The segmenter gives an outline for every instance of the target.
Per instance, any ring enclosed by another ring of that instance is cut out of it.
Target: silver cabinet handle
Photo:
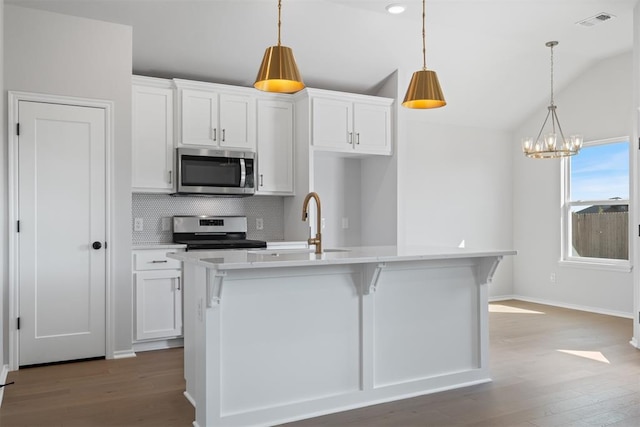
[[[155,260],[151,261],[151,263],[166,263],[169,261],[167,260]]]
[[[181,279],[179,276],[177,279],[177,290],[180,291],[181,289]]]
[[[170,171],[168,172],[169,176],[169,184],[172,184],[172,171]]]
[[[264,186],[263,179],[263,174],[260,174],[260,184],[259,184],[261,187]]]
[[[356,144],[359,145],[360,145],[360,134],[358,133],[356,133]]]
[[[212,131],[213,129],[213,141],[217,141],[217,128],[213,128]]]
[[[222,129],[222,142],[225,142],[226,136],[225,138],[226,131],[225,133],[226,129]]]
[[[350,132],[348,134],[348,144],[353,144],[353,134],[354,133]]]

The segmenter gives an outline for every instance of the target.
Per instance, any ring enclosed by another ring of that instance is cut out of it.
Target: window
[[[581,151],[577,155],[564,159],[564,187],[562,261],[625,268],[629,268],[629,190],[630,186],[629,169],[629,143],[626,137],[585,143]]]

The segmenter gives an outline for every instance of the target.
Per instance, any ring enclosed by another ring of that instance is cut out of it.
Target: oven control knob
[[[102,248],[102,246],[101,242],[95,241],[92,245],[93,249],[98,250]]]

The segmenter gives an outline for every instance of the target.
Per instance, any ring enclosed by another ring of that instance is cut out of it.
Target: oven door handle
[[[246,170],[245,159],[239,159],[240,165],[240,183],[239,187],[244,189],[246,182]]]

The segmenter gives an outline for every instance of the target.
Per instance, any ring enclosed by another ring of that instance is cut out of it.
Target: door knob
[[[94,243],[93,241],[92,247],[93,249],[98,250],[102,248],[102,246],[101,242],[95,241]]]

